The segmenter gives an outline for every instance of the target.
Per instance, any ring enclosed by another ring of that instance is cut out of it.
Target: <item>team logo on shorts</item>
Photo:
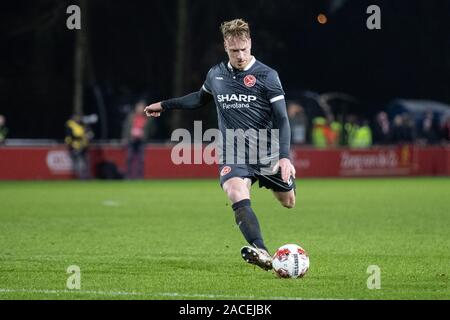
[[[245,75],[243,82],[244,80],[244,84],[248,87],[252,87],[256,84],[256,80],[255,76],[251,75],[247,75],[246,77]]]
[[[223,176],[227,175],[230,171],[231,173],[231,168],[230,166],[226,166],[222,168],[220,175]]]
[[[289,187],[292,186],[293,182],[293,181],[292,177],[289,177],[288,182],[287,182]]]

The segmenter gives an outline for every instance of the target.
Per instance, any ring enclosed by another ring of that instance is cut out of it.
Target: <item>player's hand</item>
[[[144,111],[145,113],[148,117],[159,117],[163,109],[161,105],[161,102],[158,102],[145,107]]]
[[[286,158],[281,158],[274,167],[273,169],[273,173],[277,172],[280,167],[281,171],[281,177],[283,181],[287,183],[291,175],[294,179],[295,177],[296,171],[290,160]]]

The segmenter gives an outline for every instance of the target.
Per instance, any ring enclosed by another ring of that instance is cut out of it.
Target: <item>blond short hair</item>
[[[228,39],[232,37],[237,37],[243,39],[250,39],[250,30],[249,25],[247,22],[242,19],[233,19],[235,20],[227,21],[223,22],[220,27],[224,40]]]

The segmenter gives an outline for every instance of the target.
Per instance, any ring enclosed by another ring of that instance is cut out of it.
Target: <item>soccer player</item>
[[[206,105],[213,99],[217,108],[219,128],[225,138],[228,130],[242,129],[246,132],[268,132],[267,142],[271,142],[274,135],[271,129],[276,129],[278,134],[278,148],[271,148],[276,144],[269,144],[270,156],[258,158],[256,162],[249,161],[249,152],[246,148],[245,161],[232,161],[226,156],[228,141],[223,144],[223,159],[220,163],[220,184],[232,203],[236,222],[250,246],[244,246],[241,250],[241,254],[245,261],[258,266],[265,270],[272,270],[272,259],[264,243],[258,220],[252,208],[250,198],[251,185],[257,181],[260,187],[271,189],[276,197],[284,207],[293,208],[295,204],[295,169],[291,163],[289,154],[290,144],[290,130],[283,90],[277,72],[259,61],[251,53],[251,41],[249,24],[241,19],[221,23],[220,27],[224,41],[224,45],[229,61],[220,63],[210,69],[202,88],[198,91],[179,98],[175,98],[151,104],[144,109],[147,116],[159,117],[162,111],[173,109],[193,109]],[[266,164],[268,158],[277,160]],[[235,144],[234,150],[239,149]]]

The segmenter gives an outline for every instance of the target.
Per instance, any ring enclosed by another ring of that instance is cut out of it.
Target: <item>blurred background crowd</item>
[[[246,2],[232,0],[219,3],[203,0],[108,1],[20,0],[5,3],[1,12],[0,33],[3,39],[0,50],[0,143],[7,144],[22,139],[47,139],[68,143],[76,141],[70,128],[76,128],[75,123],[84,126],[90,142],[120,142],[135,154],[140,155],[143,142],[170,142],[171,132],[178,127],[192,130],[194,120],[203,120],[203,130],[217,126],[215,105],[190,112],[174,111],[169,115],[149,121],[137,116],[143,105],[171,97],[184,95],[200,88],[210,67],[226,58],[219,29],[221,21],[240,17],[249,21],[252,31],[253,55],[278,71],[286,93],[293,144],[310,145],[320,148],[341,146],[366,147],[373,145],[404,143],[436,144],[449,143],[450,111],[450,2],[445,0],[377,1],[356,0],[278,1],[261,0]],[[81,7],[81,30],[69,30],[65,24],[69,16],[66,10],[72,3]],[[367,29],[367,6],[377,4],[381,11],[381,30]],[[317,19],[322,13],[327,19]]]
[[[450,107],[438,102],[431,101],[395,100],[391,102],[384,108],[371,115],[359,114],[350,106],[357,101],[348,95],[337,93],[320,95],[315,99],[305,99],[301,102],[297,101],[289,101],[287,106],[290,121],[293,144],[312,145],[318,148],[325,148],[343,146],[354,148],[365,148],[375,145],[414,144],[426,145],[445,144],[450,143]],[[343,103],[337,100],[346,100],[344,105],[350,108],[342,110]],[[334,104],[331,100],[335,100]]]

